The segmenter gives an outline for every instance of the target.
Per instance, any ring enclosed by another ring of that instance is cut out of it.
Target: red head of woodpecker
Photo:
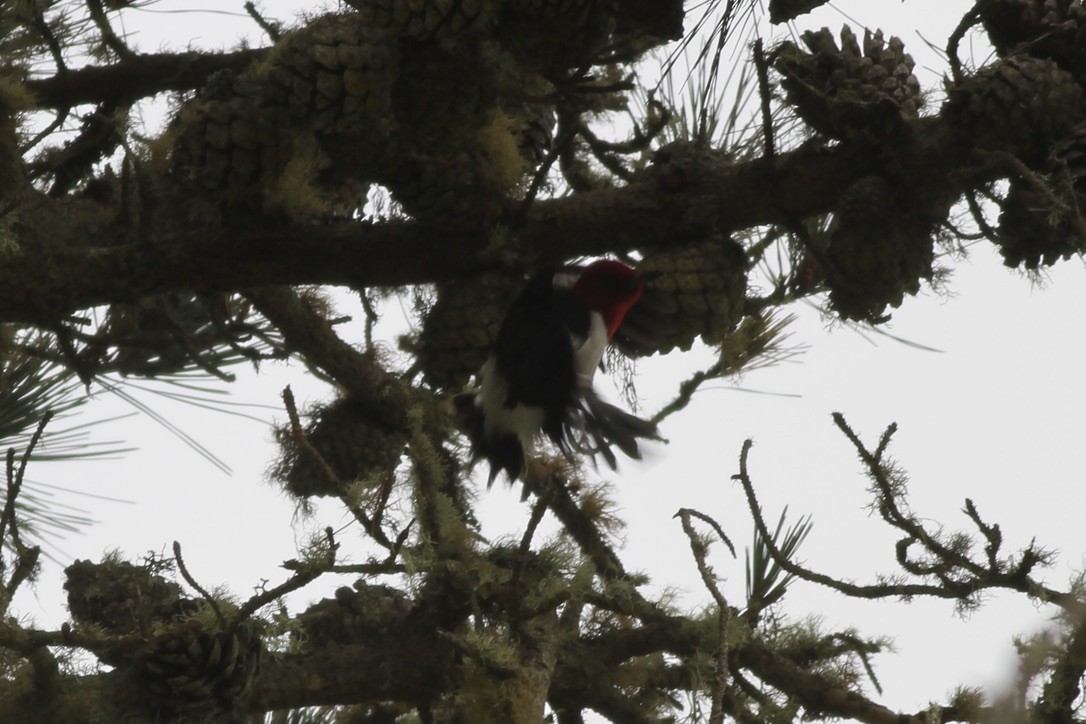
[[[456,403],[472,445],[474,459],[486,458],[490,464],[489,485],[503,469],[511,481],[524,475],[526,454],[542,431],[567,457],[576,452],[602,455],[613,470],[616,464],[612,445],[634,459],[640,458],[638,438],[660,439],[655,426],[599,399],[593,388],[593,379],[608,344],[614,341],[627,354],[642,354],[651,351],[654,333],[663,329],[646,317],[637,321],[639,303],[646,291],[635,269],[621,262],[605,258],[585,266],[572,266],[540,273],[532,279],[511,306],[501,326],[492,353],[477,375],[478,390],[457,396]],[[635,321],[627,335],[624,322]]]

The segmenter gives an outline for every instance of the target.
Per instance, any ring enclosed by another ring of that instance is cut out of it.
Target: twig
[[[41,551],[40,546],[32,546],[21,551],[18,555],[10,578],[5,586],[6,592],[3,606],[0,606],[0,613],[6,613],[7,608],[10,604],[15,593],[18,589],[34,572],[37,566]]]
[[[985,218],[983,211],[976,198],[976,194],[972,189],[963,194],[972,216],[983,238],[993,241],[998,240],[1000,236],[997,230],[990,225]]]
[[[896,423],[891,423],[882,434],[874,453],[868,451],[840,413],[833,413],[833,421],[852,443],[875,483],[879,496],[879,510],[884,520],[906,533],[908,537],[905,541],[914,540],[922,545],[942,562],[950,567],[957,567],[980,579],[990,572],[964,555],[942,544],[911,516],[902,510],[898,502],[901,496],[889,476],[887,467],[883,460],[887,448],[897,428]],[[944,585],[960,585],[960,582],[944,579]],[[899,561],[905,564],[905,559],[899,555]]]
[[[576,133],[563,129],[554,139],[552,147],[537,169],[524,197],[513,216],[510,226],[515,229],[524,223],[532,206],[538,195],[546,178],[554,164],[561,154],[563,147],[571,141]]]
[[[529,470],[524,481],[525,489],[547,500],[547,506],[594,566],[596,574],[609,592],[614,593],[616,586],[629,583],[629,576],[612,546],[606,541],[594,519],[583,511],[570,492],[567,479],[558,472],[545,469],[534,460],[529,462]],[[592,604],[647,620],[656,620],[666,615],[657,605],[648,601],[631,585],[622,585],[618,594],[608,596],[607,600],[598,600]],[[591,602],[592,594],[588,594],[584,600]],[[625,599],[620,602],[612,599]]]
[[[68,106],[57,108],[56,117],[43,129],[27,142],[19,147],[20,154],[26,154],[43,140],[51,135],[66,121],[71,110]]]
[[[713,571],[706,561],[706,549],[698,540],[697,534],[692,525],[691,518],[695,517],[711,525],[735,556],[735,549],[717,522],[711,518],[695,510],[683,508],[676,515],[680,518],[683,529],[689,540],[692,553],[704,584],[718,605],[718,643],[715,658],[715,669],[710,693],[712,703],[709,724],[723,724],[724,716],[724,700],[729,672],[727,631],[730,620],[731,611],[726,599],[717,585]]]
[[[546,500],[549,508],[596,567],[597,573],[604,579],[626,577],[626,572],[616,553],[604,539],[594,521],[579,507],[568,489],[566,480],[554,471],[542,471],[539,465],[540,473],[533,474],[535,466],[530,462],[529,471],[524,480],[525,488]]]
[[[168,310],[163,310],[164,315],[170,326],[170,335],[187,354],[189,358],[197,367],[213,377],[225,382],[234,382],[236,378],[233,374],[222,371],[213,363],[204,359],[191,338],[190,334],[176,322]]]
[[[359,351],[339,337],[328,322],[302,301],[294,290],[285,286],[269,286],[247,290],[245,294],[264,317],[280,331],[286,347],[293,353],[298,354],[314,373],[333,380],[367,408],[368,413],[377,421],[395,431],[406,427],[406,411],[414,400],[414,391],[380,366],[375,358]]]
[[[869,680],[879,695],[885,693],[870,661],[870,656],[881,651],[882,647],[875,643],[863,641],[856,636],[845,633],[835,633],[830,637],[841,642],[860,659],[861,664],[864,668]]]
[[[87,6],[92,19],[97,26],[104,42],[120,59],[132,59],[136,54],[127,46],[121,38],[117,36],[109,22],[102,4],[101,0],[85,0]]]
[[[524,556],[529,552],[533,536],[548,507],[549,501],[549,495],[545,494],[538,499],[531,512],[530,518],[523,535],[518,549],[519,555]]]
[[[962,66],[957,53],[958,47],[966,32],[980,20],[980,10],[976,7],[972,7],[963,17],[948,39],[946,53],[955,83],[959,83],[963,80]]]
[[[772,539],[750,480],[747,464],[752,441],[746,440],[740,455],[740,472],[732,477],[742,485],[756,526],[772,559],[785,571],[801,579],[825,586],[851,597],[872,599],[896,596],[905,598],[922,595],[964,601],[982,590],[993,588],[1004,588],[1021,592],[1037,600],[1053,603],[1068,611],[1075,612],[1086,611],[1086,604],[1073,595],[1046,587],[1024,574],[1021,563],[1013,571],[989,570],[946,549],[913,521],[905,521],[905,527],[890,523],[908,532],[917,531],[903,542],[910,544],[917,541],[938,557],[946,550],[946,561],[965,560],[962,568],[972,575],[962,580],[952,579],[944,574],[940,579],[940,585],[912,583],[891,583],[868,585],[859,585],[840,580],[808,569],[789,560]],[[1037,553],[1029,549],[1023,555],[1024,563],[1036,563]],[[870,455],[852,432],[849,436],[866,457]],[[896,506],[887,510],[888,515],[895,515]]]
[[[329,562],[325,565],[307,567],[299,570],[288,580],[276,587],[252,596],[238,611],[230,628],[235,627],[265,605],[274,601],[285,595],[303,587],[331,569],[335,559],[335,554],[339,546],[334,539],[332,529],[328,527],[326,534],[329,545]]]
[[[515,585],[519,581],[524,569],[528,554],[530,551],[531,543],[537,528],[548,508],[550,492],[545,490],[538,498],[532,509],[525,531],[521,539],[518,549],[517,561],[512,576]]]
[[[770,103],[771,95],[768,74],[768,64],[765,56],[762,38],[758,38],[755,42],[753,48],[754,62],[758,79],[763,133],[764,154],[766,158],[773,159],[776,154],[774,133]]]
[[[254,3],[251,0],[244,3],[244,9],[257,24],[269,37],[274,42],[278,42],[282,35],[279,24],[269,21],[260,14]]]
[[[12,543],[17,553],[21,556],[29,550],[23,545],[19,533],[15,511],[17,498],[23,484],[26,470],[33,451],[40,441],[45,428],[54,415],[53,410],[46,410],[27,445],[21,458],[17,471],[14,469],[15,449],[10,447],[7,454],[6,481],[6,499],[3,512],[0,516],[0,542],[4,539],[6,533],[10,532]]]
[[[657,425],[669,416],[686,408],[692,400],[694,395],[702,384],[707,381],[719,378],[723,372],[724,362],[721,358],[719,360],[707,368],[693,373],[690,378],[680,383],[676,397],[656,413],[649,421]]]
[[[967,497],[965,501],[964,513],[973,521],[987,541],[985,548],[990,568],[996,568],[1000,565],[997,558],[1002,542],[1002,534],[998,524],[990,526],[981,519],[973,501]]]
[[[30,5],[33,15],[32,27],[36,30],[48,47],[56,65],[58,70],[58,75],[67,71],[68,69],[63,57],[62,47],[46,21],[42,10],[40,9],[38,0],[30,0]]]
[[[391,472],[384,475],[381,481],[377,494],[373,512],[371,517],[375,526],[380,529],[383,523],[383,517],[392,491],[394,487],[395,478],[395,474]]]
[[[82,357],[74,344],[72,330],[62,322],[56,322],[51,329],[55,336],[58,347],[65,360],[66,366],[75,372],[84,386],[89,389],[94,379],[94,372],[87,360]]]
[[[688,522],[690,517],[694,517],[710,525],[728,548],[734,559],[736,556],[736,549],[718,522],[709,516],[694,509],[682,508],[677,512],[675,517],[679,517],[684,521]],[[687,527],[686,522],[684,524],[684,531]]]
[[[368,294],[368,290],[364,289],[360,289],[358,293],[366,318],[364,333],[367,353],[373,353],[375,349],[373,339],[373,334],[374,326],[380,318]]]
[[[406,566],[400,564],[388,563],[384,561],[372,561],[367,563],[330,565],[325,572],[337,574],[358,574],[372,576],[387,574],[402,573],[406,571]],[[295,560],[288,560],[281,564],[284,569],[295,571],[305,571],[310,564]]]
[[[173,552],[179,571],[186,582],[200,594],[209,604],[216,616],[221,626],[227,627],[227,620],[223,614],[217,602],[193,577],[188,570],[183,560],[181,553],[181,548],[179,542],[173,541]]]
[[[374,540],[387,549],[392,550],[393,545],[384,532],[364,510],[349,500],[346,495],[347,486],[323,456],[312,444],[301,423],[292,390],[289,385],[283,389],[282,398],[290,421],[292,439],[306,455],[310,456],[325,476],[340,493],[340,498],[354,516],[362,525],[364,529]]]

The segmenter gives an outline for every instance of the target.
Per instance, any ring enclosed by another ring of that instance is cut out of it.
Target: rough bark
[[[6,249],[0,273],[0,320],[29,321],[62,317],[91,306],[183,289],[224,292],[264,284],[338,284],[356,287],[395,286],[453,280],[503,268],[500,255],[486,253],[492,239],[477,230],[402,221],[367,223],[341,221],[318,225],[292,224],[258,230],[159,228],[156,242],[107,245],[116,231],[108,225],[84,236],[80,245],[57,246],[47,242]],[[511,246],[523,253],[522,264],[541,265],[578,256],[681,246],[715,231],[746,228],[759,224],[789,224],[833,209],[842,193],[855,181],[880,169],[866,147],[845,145],[830,149],[808,148],[739,165],[663,163],[645,179],[620,188],[593,191],[534,203],[523,223],[514,227]],[[914,144],[898,153],[894,166],[947,196],[972,188],[999,177],[998,167],[969,165],[952,133],[936,118],[915,122]],[[75,229],[68,229],[64,236],[79,237]]]

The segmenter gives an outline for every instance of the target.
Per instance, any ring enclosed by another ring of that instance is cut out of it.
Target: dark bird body
[[[593,379],[608,344],[614,342],[629,354],[644,354],[651,346],[652,329],[659,323],[637,309],[645,291],[634,269],[616,260],[601,260],[584,267],[567,267],[538,274],[527,285],[510,308],[499,331],[492,353],[477,375],[478,390],[458,396],[456,401],[472,445],[474,458],[486,458],[490,464],[489,484],[504,470],[512,482],[524,474],[526,454],[541,431],[569,458],[578,453],[602,456],[613,470],[616,465],[612,445],[634,459],[641,458],[637,438],[659,439],[656,426],[599,399],[593,388]]]

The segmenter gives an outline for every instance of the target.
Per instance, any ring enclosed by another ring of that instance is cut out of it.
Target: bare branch
[[[717,584],[715,575],[705,559],[706,548],[700,543],[691,523],[691,517],[696,517],[710,524],[726,544],[734,557],[735,549],[717,522],[697,511],[681,508],[677,515],[681,520],[683,529],[689,540],[691,549],[704,585],[718,605],[718,622],[717,633],[719,638],[715,655],[715,668],[711,691],[711,711],[709,719],[710,724],[722,724],[724,720],[724,701],[729,673],[728,658],[729,651],[728,640],[728,627],[731,615],[731,609]]]
[[[173,541],[173,548],[174,557],[179,571],[186,582],[202,596],[209,605],[215,614],[220,624],[224,627],[227,625],[227,620],[217,602],[195,579],[188,570],[181,555],[181,548],[178,541]]]
[[[257,24],[268,36],[274,42],[278,42],[282,36],[282,32],[279,24],[268,20],[261,15],[254,4],[251,0],[247,0],[244,4],[244,9]]]
[[[351,500],[347,494],[348,486],[339,476],[316,447],[312,444],[301,423],[292,390],[288,384],[281,393],[291,426],[291,439],[304,453],[312,459],[325,477],[339,493],[339,497],[367,533],[377,542],[388,550],[393,550],[393,544],[375,519],[370,517],[365,511]]]
[[[101,0],[85,0],[88,9],[91,17],[98,29],[106,46],[122,59],[133,59],[136,55],[121,38],[116,35],[107,17]]]
[[[1028,577],[1029,568],[1037,562],[1037,553],[1030,547],[1022,555],[1023,566],[1010,570],[990,569],[945,546],[897,508],[896,497],[882,506],[886,513],[884,517],[892,524],[910,532],[910,537],[903,540],[907,547],[917,541],[936,557],[950,566],[947,572],[938,576],[939,584],[911,583],[889,583],[869,585],[858,585],[816,572],[793,562],[775,545],[765,521],[748,473],[747,462],[752,441],[746,440],[740,454],[740,472],[732,477],[742,485],[758,532],[764,539],[767,550],[775,562],[784,570],[801,579],[828,587],[854,598],[871,598],[929,596],[965,602],[980,591],[997,588],[1019,591],[1039,600],[1054,603],[1069,611],[1083,610],[1084,604],[1071,594],[1048,588]],[[889,481],[883,480],[880,484],[880,496],[891,491]],[[878,467],[878,460],[864,448],[861,455]],[[952,579],[948,573],[956,570],[966,575]],[[849,439],[863,447],[853,432]],[[899,562],[903,562],[899,546]]]
[[[311,565],[296,572],[290,579],[275,587],[253,596],[244,604],[240,607],[230,627],[235,628],[240,623],[264,606],[277,600],[287,594],[300,589],[319,577],[325,572],[331,570],[334,564],[335,556],[338,546],[334,539],[332,528],[326,528],[326,538],[328,546],[328,561],[318,566]]]
[[[10,536],[14,550],[20,559],[34,550],[25,546],[20,537],[16,512],[16,502],[24,482],[26,470],[34,450],[40,442],[45,428],[54,415],[53,410],[45,410],[21,457],[16,471],[14,464],[15,456],[14,447],[8,450],[6,460],[6,498],[3,511],[0,515],[0,542],[4,541],[5,535]],[[13,594],[17,584],[11,580],[8,585],[9,596]]]
[[[201,87],[211,73],[226,69],[239,70],[265,56],[269,49],[249,49],[225,53],[194,52],[151,54],[136,54],[108,66],[87,66],[45,78],[27,80],[26,86],[37,100],[40,108],[67,108],[84,104],[98,104],[121,105],[164,92],[186,90]]]
[[[766,158],[773,158],[776,154],[773,119],[770,104],[772,96],[768,76],[768,63],[765,57],[762,39],[758,38],[754,44],[753,50],[754,62],[757,73],[761,103],[762,129],[764,152]]]

